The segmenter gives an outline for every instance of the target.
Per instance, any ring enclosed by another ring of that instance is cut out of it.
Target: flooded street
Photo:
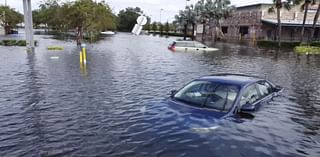
[[[25,47],[0,47],[0,132],[0,156],[147,156],[197,156],[202,157],[209,156],[256,157],[279,156],[283,157],[304,156],[320,157],[320,56],[299,56],[291,51],[274,52],[245,46],[223,43],[217,43],[213,45],[221,50],[214,52],[171,52],[166,48],[173,39],[155,36],[135,36],[124,33],[119,33],[114,36],[106,38],[96,43],[87,45],[87,60],[88,64],[84,67],[79,64],[79,49],[73,41],[65,41],[55,40],[48,36],[35,36],[39,43],[34,53],[26,53]],[[237,123],[226,119],[214,124],[208,119],[198,119],[190,118],[188,114],[173,110],[160,103],[174,89],[178,89],[193,79],[213,73],[245,73],[267,78],[285,89],[281,95],[275,98],[266,106],[256,113],[254,119],[244,119],[242,123]],[[45,48],[51,45],[64,46],[64,51],[49,51]],[[203,125],[207,129],[193,129]]]

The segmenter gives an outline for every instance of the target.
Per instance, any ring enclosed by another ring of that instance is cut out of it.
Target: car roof
[[[201,43],[197,41],[195,41],[181,40],[182,41],[178,40],[177,40],[172,42],[181,43]]]
[[[212,82],[227,84],[234,85],[241,87],[241,88],[246,85],[252,83],[262,80],[265,80],[260,78],[253,76],[242,74],[235,74],[224,73],[220,74],[215,74],[201,77],[195,80],[200,80]]]

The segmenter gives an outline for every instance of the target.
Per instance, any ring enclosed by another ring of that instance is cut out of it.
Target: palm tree
[[[313,3],[315,3],[314,0],[307,0],[303,0],[304,2],[301,6],[301,10],[304,10],[304,14],[302,26],[301,31],[300,38],[300,42],[304,41],[303,40],[305,25],[306,20],[309,7],[310,3],[313,1]],[[301,0],[298,0],[297,2],[298,4]]]
[[[220,31],[221,29],[221,25],[220,23],[221,19],[225,19],[231,16],[233,11],[235,10],[235,6],[230,6],[231,3],[230,0],[207,0],[205,6],[205,13],[208,18],[209,18],[209,23],[210,23],[214,22],[215,26],[219,28]],[[217,36],[217,32],[215,31],[214,30],[215,36],[215,37]],[[211,30],[211,27],[210,28]]]
[[[203,42],[204,40],[205,30],[207,22],[207,20],[205,12],[205,1],[203,0],[199,0],[195,5],[196,18],[197,22],[203,24],[202,36],[201,40],[202,39]]]
[[[280,16],[280,12],[282,7],[287,8],[285,9],[290,10],[291,8],[290,4],[292,0],[285,1],[279,0],[273,0],[273,2],[275,5],[277,16],[278,33],[277,38],[278,36],[278,46],[280,49],[281,45],[281,39],[282,29]],[[274,7],[270,7],[272,8],[269,8],[269,12],[274,12]]]
[[[191,6],[187,6],[185,11],[187,16],[186,17],[187,25],[190,24],[192,25],[192,40],[194,40],[194,35],[195,27],[196,21],[197,23],[196,13],[195,9],[193,5],[189,5]]]
[[[175,15],[174,19],[175,17],[174,23],[180,24],[179,25],[184,27],[183,31],[184,39],[185,40],[186,40],[187,30],[187,26],[186,15],[185,11],[181,10],[180,10],[178,15]]]
[[[311,31],[311,37],[312,35],[311,39],[314,37],[315,27],[317,23],[319,17],[320,11],[320,2],[319,0],[318,5],[317,11],[314,17],[313,23]]]
[[[194,39],[194,33],[193,33],[195,28],[196,18],[196,13],[194,8],[193,5],[189,5],[191,6],[186,6],[185,10],[180,10],[178,15],[175,15],[175,23],[177,23],[181,24],[179,25],[184,27],[184,40],[186,40],[187,33],[189,23],[190,24],[192,24],[192,39]]]

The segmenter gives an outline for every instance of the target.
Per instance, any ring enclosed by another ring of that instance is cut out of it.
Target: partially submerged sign
[[[137,21],[137,25],[136,23],[132,31],[132,33],[136,35],[139,35],[143,27],[143,24],[144,26],[147,22],[147,18],[144,16],[142,15],[138,17],[136,21]]]

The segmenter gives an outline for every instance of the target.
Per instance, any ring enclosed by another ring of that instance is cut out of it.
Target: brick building
[[[252,39],[254,38],[258,40],[276,40],[277,34],[277,16],[276,12],[268,12],[269,8],[275,5],[272,4],[256,4],[252,5],[237,7],[235,12],[233,13],[232,17],[222,20],[221,21],[221,30],[223,33],[222,38],[227,39]],[[281,9],[282,36],[282,40],[287,41],[295,41],[300,39],[300,35],[304,12],[301,10],[301,6],[292,6],[291,10]],[[317,9],[317,5],[314,5],[309,8],[305,28],[305,32],[304,39],[311,37],[311,32],[310,28],[312,27],[314,17]],[[319,39],[320,37],[320,23],[318,21],[314,36]]]

